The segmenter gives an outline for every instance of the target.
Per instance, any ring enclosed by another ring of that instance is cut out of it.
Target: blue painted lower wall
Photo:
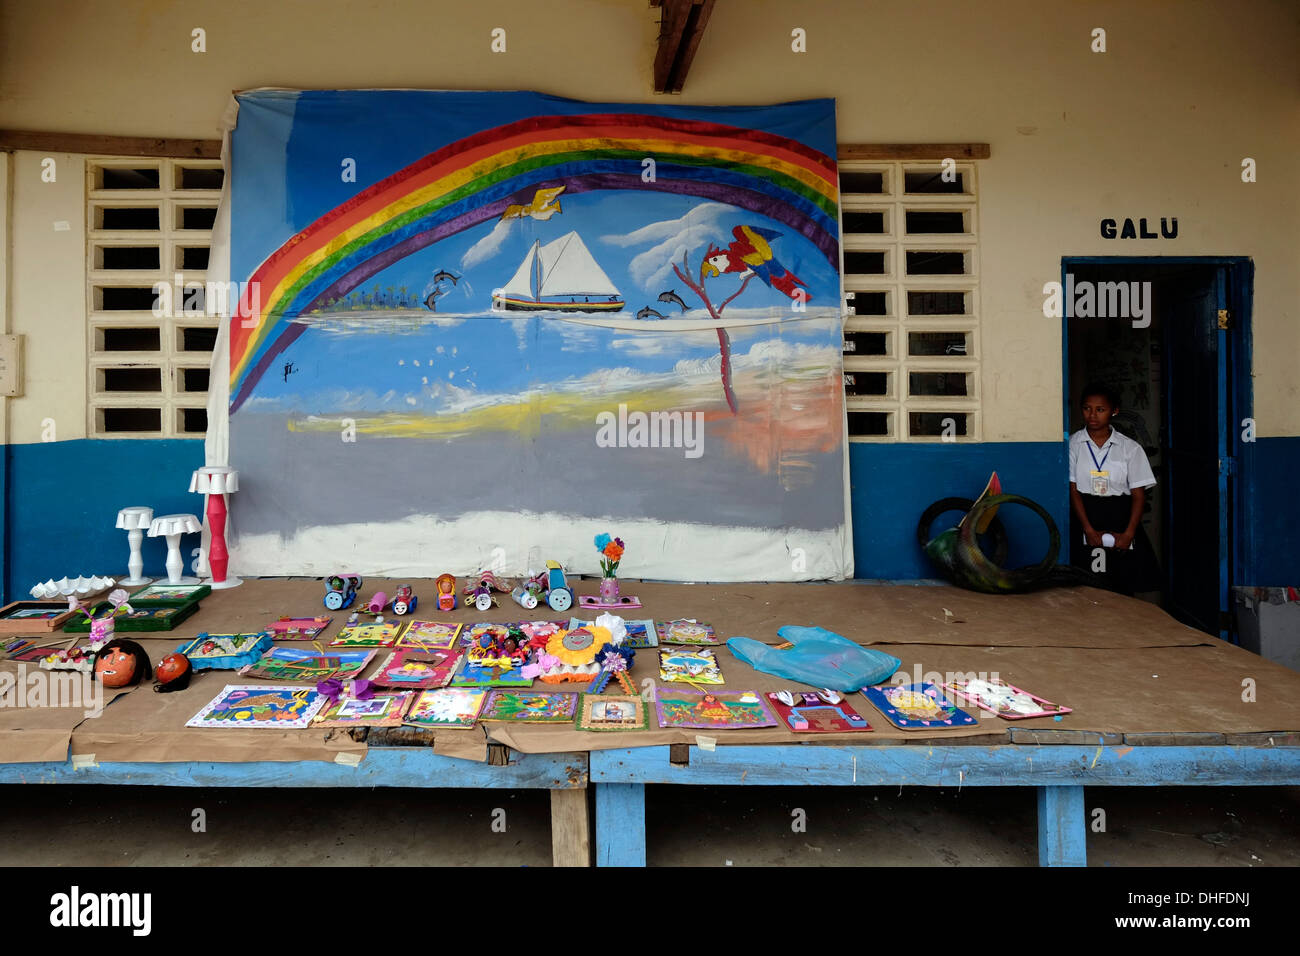
[[[155,514],[190,513],[201,516],[203,496],[187,492],[192,471],[204,463],[203,440],[82,440],[5,446],[7,473],[5,504],[6,543],[3,566],[4,600],[29,599],[28,589],[40,580],[78,574],[125,574],[129,551],[126,532],[115,528],[118,509],[135,505],[152,506]],[[142,549],[146,576],[156,577],[164,573],[165,539],[145,537]],[[198,534],[182,538],[182,553],[188,569],[191,549],[200,546]]]
[[[6,446],[5,545],[0,575],[6,601],[27,597],[27,589],[39,580],[81,573],[124,573],[128,552],[125,532],[115,529],[116,510],[126,505],[151,505],[157,514],[202,511],[202,498],[186,491],[192,470],[204,462],[201,440],[82,440]],[[1046,507],[1065,534],[1068,512],[1064,442],[961,444],[852,444],[850,454],[855,562],[857,577],[908,580],[935,576],[916,545],[915,528],[922,511],[933,501],[950,496],[974,498],[997,469],[1005,490],[1030,497]],[[1260,439],[1243,454],[1240,491],[1246,516],[1245,541],[1249,543],[1237,583],[1269,585],[1300,584],[1300,437]],[[1023,508],[1003,508],[999,514],[1011,538],[1010,566],[1038,561],[1048,540],[1038,518]],[[145,574],[155,577],[163,572],[164,541],[144,539]],[[200,539],[195,534],[182,541],[186,564]]]

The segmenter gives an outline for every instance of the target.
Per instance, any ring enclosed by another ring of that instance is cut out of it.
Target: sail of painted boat
[[[594,259],[577,232],[571,232],[543,246],[538,239],[533,243],[523,261],[510,280],[493,294],[493,309],[511,311],[544,311],[609,313],[620,311],[626,305],[618,290]]]

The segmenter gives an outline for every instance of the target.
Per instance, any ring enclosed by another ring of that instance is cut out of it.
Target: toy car
[[[545,592],[548,606],[558,612],[566,611],[574,605],[574,592],[567,584],[565,573],[561,565],[556,562],[547,560],[547,570],[536,578]]]
[[[539,603],[539,596],[542,591],[542,585],[535,579],[531,579],[511,590],[511,597],[516,603],[527,609],[535,609]]]
[[[356,599],[357,594],[363,583],[362,576],[355,574],[335,574],[325,578],[326,591],[323,602],[325,607],[330,610],[335,611],[350,607]]]
[[[404,615],[414,611],[418,604],[418,598],[413,592],[411,586],[403,585],[398,588],[392,601],[392,609],[395,615]]]

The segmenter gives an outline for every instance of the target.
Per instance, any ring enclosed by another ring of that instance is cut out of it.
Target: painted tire
[[[567,610],[572,606],[573,600],[572,592],[566,588],[564,589],[555,589],[549,592],[547,598],[548,605],[555,611],[560,612]]]

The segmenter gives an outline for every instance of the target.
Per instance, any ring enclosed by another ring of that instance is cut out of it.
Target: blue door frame
[[[1217,386],[1220,393],[1220,491],[1231,499],[1231,520],[1227,510],[1220,510],[1220,534],[1231,537],[1220,552],[1220,607],[1231,610],[1230,587],[1255,581],[1253,536],[1254,532],[1253,443],[1241,441],[1245,420],[1253,417],[1252,364],[1252,316],[1254,264],[1248,257],[1216,256],[1197,257],[1181,256],[1081,256],[1062,258],[1061,281],[1064,290],[1067,274],[1076,267],[1170,266],[1189,265],[1215,269],[1219,302],[1225,303],[1231,317],[1231,330],[1220,339],[1220,360]],[[1068,315],[1063,313],[1061,330],[1063,391],[1069,388]],[[1071,410],[1075,397],[1067,394],[1063,406],[1063,434],[1068,441]]]

